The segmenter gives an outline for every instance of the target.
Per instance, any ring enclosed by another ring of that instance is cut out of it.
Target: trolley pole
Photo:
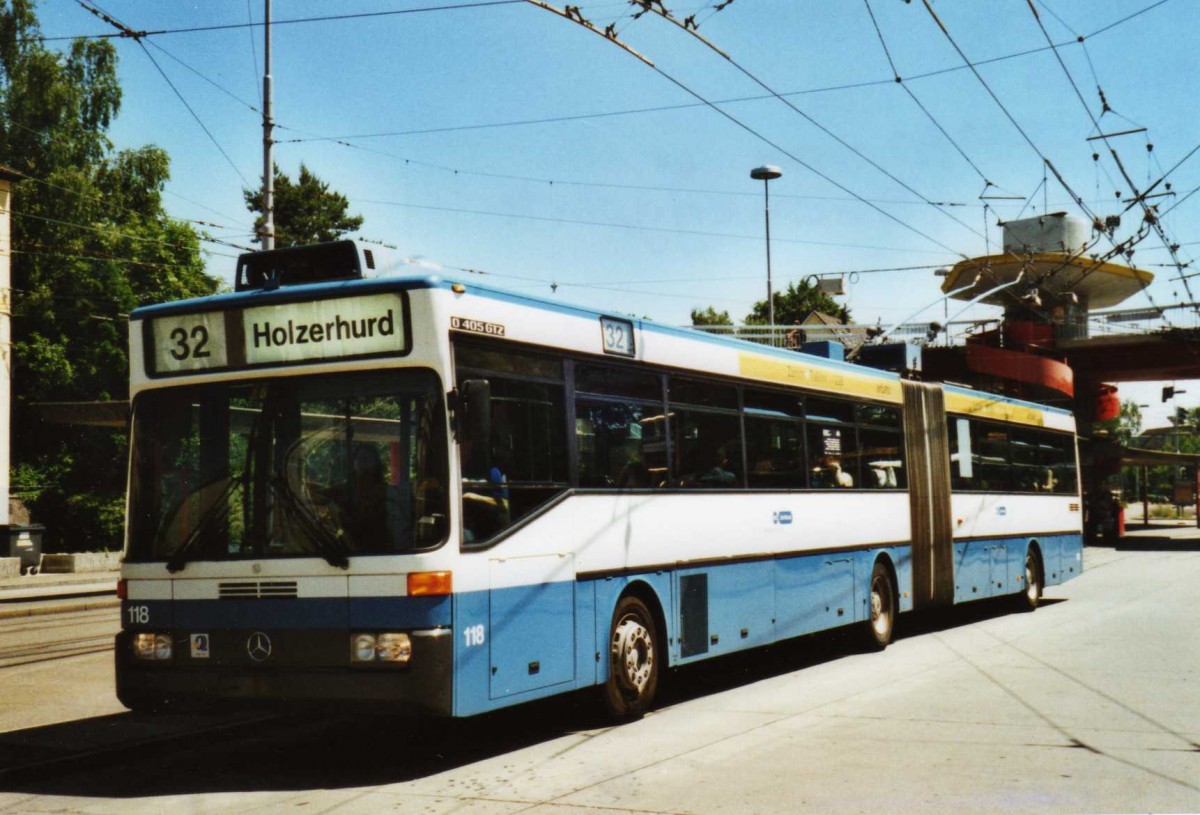
[[[263,103],[263,221],[261,236],[261,250],[274,249],[274,199],[273,176],[273,90],[271,70],[271,0],[265,0]]]

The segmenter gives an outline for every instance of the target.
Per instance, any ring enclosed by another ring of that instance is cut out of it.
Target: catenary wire
[[[706,107],[705,103],[695,102],[620,110],[477,124],[395,131],[345,134],[330,136],[322,136],[289,141],[327,141],[339,139],[357,139],[436,134],[440,133],[558,123],[619,116],[665,112]],[[784,97],[858,89],[893,84],[895,80],[891,77],[781,93]],[[1042,46],[975,61],[976,66],[988,65],[1049,51],[1049,46]],[[911,75],[905,78],[905,82],[938,77],[946,74],[967,70],[966,65],[956,65]],[[1160,1],[1103,28],[1083,36],[1084,40],[1090,39],[1169,1]],[[767,100],[774,97],[768,95],[752,95],[714,100],[715,104],[723,105]],[[1077,38],[1057,44],[1064,47],[1078,42]]]
[[[954,222],[981,238],[985,237],[977,229],[950,213],[906,182],[787,99],[722,49],[676,18],[659,3],[655,6],[654,0],[640,0],[647,11],[651,11],[672,23],[701,42],[712,51],[719,55],[744,76],[769,93],[773,99],[779,101],[810,124],[886,177],[940,212]]]
[[[1128,185],[1136,200],[1140,201],[1143,211],[1143,216],[1164,245],[1168,247],[1173,261],[1180,262],[1172,243],[1166,234],[1159,217],[1144,200],[1143,195],[1127,171],[1116,149],[1112,145],[1108,136],[1104,134],[1099,121],[1088,105],[1074,78],[1059,52],[1057,47],[1052,47],[1052,51],[1059,65],[1066,76],[1071,87],[1097,132],[1102,138],[1123,178]],[[1027,4],[1047,42],[1053,46],[1053,42],[1032,0],[1027,0]],[[1187,279],[1182,279],[1189,301],[1195,301]]]
[[[425,205],[407,202],[372,199],[357,199],[359,203],[462,214],[509,218],[535,221],[663,233],[757,241],[763,241],[762,235],[752,235],[671,228],[612,222],[592,221],[515,213]],[[779,242],[880,251],[904,252],[928,254],[942,254],[934,250],[825,242],[772,236],[772,242]],[[961,256],[952,250],[947,249],[952,255]]]
[[[303,24],[383,17],[441,11],[447,11],[518,4],[526,0],[484,0],[480,2],[472,2],[415,8],[284,19],[272,19],[272,26],[281,25]],[[249,21],[245,23],[236,23],[137,31],[128,30],[117,33],[106,33],[87,35],[39,37],[40,41],[47,42],[78,39],[99,39],[122,38],[140,39],[154,36],[178,34],[249,29],[262,27],[265,23]]]

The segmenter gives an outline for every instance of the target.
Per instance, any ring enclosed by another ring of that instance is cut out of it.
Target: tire
[[[1015,597],[1018,610],[1029,612],[1036,610],[1039,604],[1044,586],[1042,568],[1036,552],[1032,548],[1027,551],[1024,572],[1024,582],[1025,588]]]
[[[652,614],[644,602],[633,596],[625,596],[618,603],[613,616],[609,639],[609,676],[603,687],[603,697],[607,710],[614,718],[626,720],[640,718],[650,706],[655,696],[661,671],[661,662],[657,628]]]
[[[893,638],[897,611],[897,600],[896,589],[889,571],[883,563],[877,561],[873,566],[869,594],[869,616],[865,623],[866,644],[873,650],[883,651]]]

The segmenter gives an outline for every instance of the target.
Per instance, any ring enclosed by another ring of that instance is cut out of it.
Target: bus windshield
[[[434,547],[446,539],[446,486],[447,438],[440,386],[432,372],[411,371],[295,377],[161,389],[138,396],[134,409],[128,560],[166,560],[173,571],[194,560],[317,556],[343,567],[349,555],[398,553]]]

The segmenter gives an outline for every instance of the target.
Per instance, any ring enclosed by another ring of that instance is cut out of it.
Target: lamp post
[[[771,271],[770,238],[769,201],[769,181],[781,177],[782,172],[779,167],[771,165],[762,165],[751,170],[750,177],[755,180],[762,180],[764,184],[764,201],[766,244],[767,294],[768,315],[771,344],[774,345],[774,324],[775,326]]]

